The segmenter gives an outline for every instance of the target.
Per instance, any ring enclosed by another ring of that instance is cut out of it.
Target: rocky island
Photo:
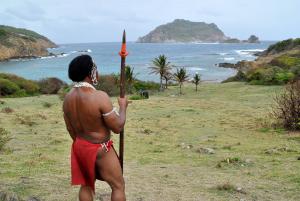
[[[259,42],[259,38],[253,35],[247,40],[242,41],[238,39],[232,38],[225,35],[222,30],[220,30],[216,24],[212,23],[209,24],[204,22],[194,22],[187,20],[181,19],[177,19],[172,22],[159,26],[145,36],[138,38],[137,42],[144,43],[172,43],[181,42],[186,43],[195,42],[224,43],[239,43],[244,42],[251,43],[255,43]]]
[[[17,28],[9,26],[0,25],[0,61],[4,61],[17,58],[33,58],[45,56],[49,55],[47,48],[52,48],[57,47],[57,45],[44,36],[32,31],[25,29]]]

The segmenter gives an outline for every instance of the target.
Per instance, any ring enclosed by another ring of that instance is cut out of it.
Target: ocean
[[[133,67],[137,78],[142,80],[159,81],[158,75],[150,74],[149,66],[152,66],[152,60],[161,54],[165,54],[173,66],[178,67],[185,67],[191,78],[196,72],[200,74],[203,81],[219,82],[235,74],[237,72],[233,69],[217,67],[217,64],[224,62],[235,63],[241,60],[253,60],[257,57],[253,56],[253,52],[262,51],[275,42],[265,41],[258,44],[245,44],[247,43],[235,44],[203,43],[193,43],[155,44],[128,42],[127,46],[129,54],[126,60],[126,64]],[[118,54],[120,50],[121,43],[113,42],[105,43],[66,44],[62,44],[57,48],[49,49],[49,51],[60,55],[56,57],[45,57],[34,59],[17,59],[4,62],[0,62],[0,72],[10,73],[22,76],[28,79],[37,80],[48,77],[57,77],[69,83],[68,74],[68,64],[73,58],[81,54],[88,54],[92,56],[97,65],[100,74],[105,74],[118,73],[120,70],[120,58]]]

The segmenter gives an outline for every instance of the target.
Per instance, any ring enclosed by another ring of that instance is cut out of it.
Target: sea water
[[[125,63],[133,68],[137,78],[142,80],[159,81],[159,76],[151,73],[149,67],[153,66],[152,60],[162,54],[166,56],[173,66],[173,71],[176,71],[176,68],[185,67],[191,78],[196,73],[201,74],[201,79],[207,81],[219,82],[237,73],[234,69],[217,67],[217,64],[225,62],[230,63],[235,63],[242,60],[253,60],[256,58],[253,53],[265,50],[268,46],[275,42],[267,41],[256,44],[246,44],[248,43],[234,44],[204,43],[192,43],[156,44],[127,42],[127,46],[129,54]],[[120,57],[118,54],[121,44],[116,42],[108,43],[65,44],[61,44],[58,48],[48,50],[58,55],[33,59],[17,59],[4,62],[0,62],[0,72],[10,73],[22,76],[29,79],[37,80],[48,77],[57,77],[69,83],[68,74],[68,65],[72,59],[81,54],[88,54],[92,56],[97,65],[100,74],[120,73]]]

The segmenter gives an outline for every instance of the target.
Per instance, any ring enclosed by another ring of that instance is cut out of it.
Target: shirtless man
[[[110,139],[111,135],[111,131],[118,134],[123,129],[126,119],[126,111],[128,104],[127,98],[118,98],[119,108],[119,112],[113,107],[109,97],[105,92],[96,90],[92,85],[97,83],[98,79],[97,67],[89,55],[82,55],[73,59],[69,65],[69,78],[75,83],[73,88],[66,96],[64,100],[63,107],[64,117],[67,129],[73,141],[71,155],[71,165],[72,185],[81,185],[79,196],[79,201],[92,201],[95,190],[95,180],[98,179],[105,181],[109,184],[112,190],[111,197],[111,201],[125,201],[125,186],[121,168],[118,157]]]

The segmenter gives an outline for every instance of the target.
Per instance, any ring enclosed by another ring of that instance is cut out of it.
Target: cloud
[[[12,7],[8,7],[4,12],[9,15],[19,18],[20,20],[31,21],[40,21],[44,19],[45,17],[45,11],[40,7],[36,4],[34,4],[28,1],[27,1],[22,4]]]
[[[4,24],[32,29],[41,33],[58,43],[77,42],[108,41],[119,41],[119,32],[126,28],[128,35],[128,40],[134,41],[140,36],[144,35],[159,25],[167,23],[179,18],[195,21],[203,21],[209,23],[215,23],[224,31],[226,35],[243,39],[248,38],[250,34],[257,34],[264,39],[282,39],[290,37],[299,36],[300,30],[299,24],[300,14],[297,9],[300,7],[300,0],[275,1],[271,0],[253,0],[249,1],[233,0],[163,0],[142,1],[140,0],[68,0],[25,0],[19,1],[5,0],[1,0],[0,15],[0,24]]]

